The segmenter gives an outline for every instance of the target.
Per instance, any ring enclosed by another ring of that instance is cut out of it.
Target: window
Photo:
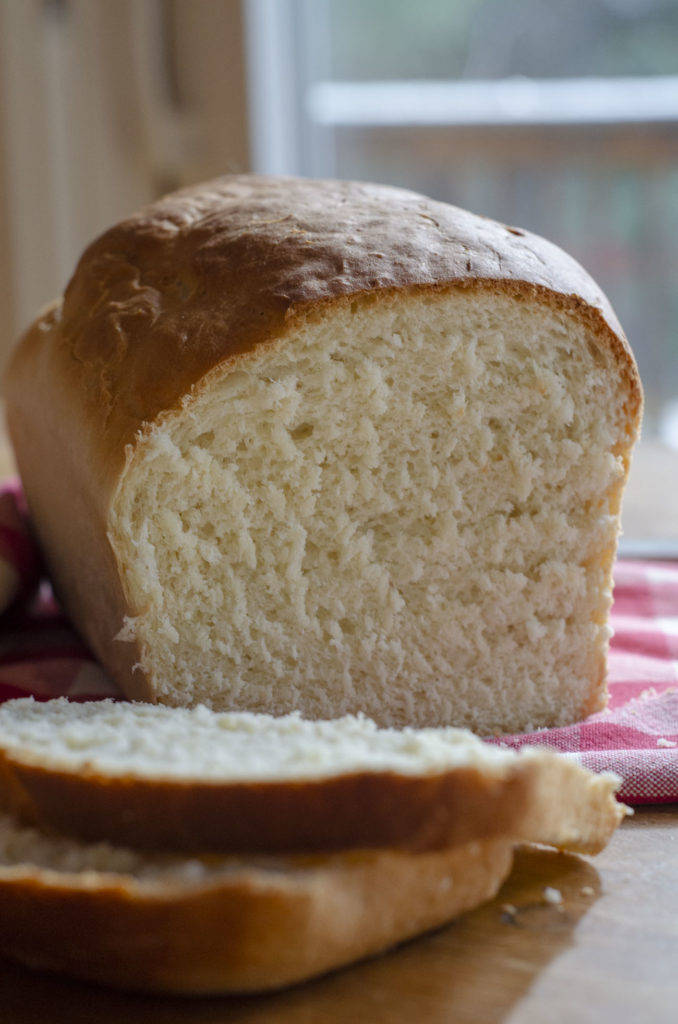
[[[678,544],[678,248],[678,3],[671,0],[385,0],[60,0],[18,0],[0,5],[0,333],[0,360],[34,312],[62,288],[81,249],[97,232],[160,192],[219,173],[245,170],[369,179],[402,185],[543,234],[576,256],[607,291],[633,344],[644,380],[647,407],[644,437],[635,459],[624,515],[627,540]]]
[[[645,433],[636,455],[625,510],[625,531],[635,550],[646,550],[645,541],[662,540],[662,550],[678,538],[678,251],[678,5],[672,0],[570,0],[566,6],[529,0],[287,0],[250,0],[248,13],[252,55],[255,160],[259,170],[364,179],[398,184],[543,234],[578,258],[604,288],[624,325],[638,359],[646,395]]]

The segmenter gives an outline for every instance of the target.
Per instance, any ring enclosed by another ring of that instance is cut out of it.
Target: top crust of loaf
[[[198,382],[214,368],[236,362],[255,347],[289,333],[297,324],[328,304],[386,292],[477,285],[522,294],[574,309],[615,352],[629,379],[629,416],[637,416],[643,399],[634,360],[619,323],[605,296],[581,266],[558,248],[539,237],[402,189],[369,184],[242,175],[226,177],[172,194],[108,230],[85,251],[63,297],[34,328],[33,339],[17,352],[17,364],[58,323],[57,351],[67,383],[86,390],[87,406],[106,421],[97,455],[115,478],[122,467],[125,445],[131,443],[141,426],[182,405]]]

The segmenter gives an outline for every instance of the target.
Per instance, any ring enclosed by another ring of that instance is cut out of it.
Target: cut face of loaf
[[[625,813],[614,797],[619,779],[609,775],[594,776],[568,760],[544,751],[513,752],[488,745],[464,729],[379,729],[369,719],[349,717],[320,722],[247,713],[215,713],[202,706],[191,709],[106,701],[78,704],[62,699],[43,703],[24,698],[0,705],[0,806],[28,824],[90,840],[107,840],[144,849],[228,853],[300,853],[373,848],[438,849],[501,835],[592,854],[603,847]]]
[[[19,349],[8,381],[9,416],[19,467],[59,592],[79,626],[127,694],[172,704],[327,717],[362,711],[383,724],[459,724],[486,733],[565,724],[603,706],[611,583],[622,493],[640,417],[640,385],[630,351],[610,308],[582,269],[542,240],[400,191],[360,185],[235,178],[173,196],[109,233],[86,253],[61,305],[44,316]]]
[[[293,342],[253,353],[245,367],[215,375],[183,414],[170,417],[143,437],[122,480],[111,517],[111,543],[133,601],[122,636],[137,639],[158,699],[172,704],[199,702],[282,713],[297,708],[318,717],[358,710],[387,723],[455,723],[486,731],[568,722],[603,703],[610,563],[616,544],[618,503],[625,474],[624,390],[611,354],[595,352],[583,326],[575,327],[562,313],[508,296],[466,290],[447,297],[390,297],[361,309],[341,308],[296,331]]]

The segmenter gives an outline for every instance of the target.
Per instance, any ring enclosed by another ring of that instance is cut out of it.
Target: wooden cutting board
[[[678,807],[641,810],[622,826],[605,852],[592,860],[536,849],[519,851],[512,876],[495,901],[442,930],[381,957],[281,994],[252,998],[190,999],[143,997],[48,977],[0,961],[0,1021],[4,1024],[256,1024],[500,1024],[674,1024],[678,1019]],[[549,903],[543,895],[546,887],[560,891],[562,903]]]

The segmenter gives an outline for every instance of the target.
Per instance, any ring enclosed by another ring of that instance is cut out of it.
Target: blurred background
[[[625,509],[625,543],[628,553],[678,554],[678,0],[0,0],[0,361],[4,361],[17,335],[44,303],[62,290],[83,247],[99,232],[141,204],[176,187],[226,172],[241,171],[355,178],[398,184],[543,234],[578,258],[608,293],[636,352],[646,392],[645,435],[636,455]]]

